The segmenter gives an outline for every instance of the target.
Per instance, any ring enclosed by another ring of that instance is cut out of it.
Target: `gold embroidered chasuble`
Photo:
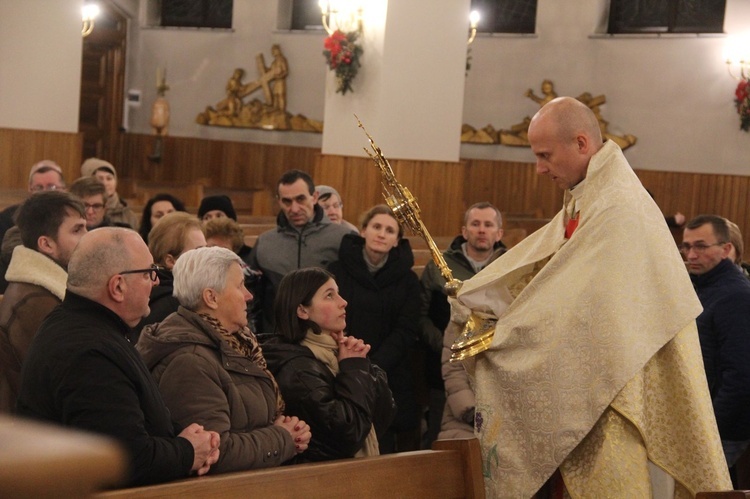
[[[473,310],[491,313],[499,317],[490,349],[465,362],[477,391],[476,430],[482,444],[485,481],[488,497],[531,498],[558,467],[571,497],[651,497],[649,461],[674,478],[674,497],[690,497],[699,491],[731,489],[706,382],[695,321],[702,309],[663,216],[632,170],[617,145],[610,140],[590,161],[585,181],[565,196],[565,206],[549,224],[538,230],[464,284],[457,298]],[[570,239],[564,237],[565,224],[573,211],[580,212],[578,226]]]

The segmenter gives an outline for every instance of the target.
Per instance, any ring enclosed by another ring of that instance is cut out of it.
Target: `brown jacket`
[[[127,205],[125,201],[120,198],[116,192],[115,194],[106,200],[106,215],[112,224],[119,223],[126,224],[137,231],[139,227],[139,222],[138,218],[132,210]]]
[[[0,304],[0,412],[15,412],[15,404],[18,393],[20,370],[31,342],[43,320],[61,301],[64,296],[67,276],[65,270],[45,255],[22,246],[18,246],[14,250],[10,265],[6,274],[9,285]]]
[[[217,473],[277,466],[296,455],[295,444],[289,432],[272,424],[276,411],[276,395],[268,375],[250,359],[236,353],[200,316],[180,306],[178,311],[167,317],[163,322],[145,327],[136,346],[157,383],[167,406],[176,422],[183,426],[194,422],[220,434],[220,460],[211,467],[211,473]]]

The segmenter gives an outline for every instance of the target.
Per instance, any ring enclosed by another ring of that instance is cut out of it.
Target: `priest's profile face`
[[[536,168],[537,174],[549,176],[561,189],[571,189],[585,178],[587,168],[590,157],[582,149],[579,136],[570,136],[560,133],[558,125],[548,113],[531,122],[528,135],[532,151],[536,157]]]

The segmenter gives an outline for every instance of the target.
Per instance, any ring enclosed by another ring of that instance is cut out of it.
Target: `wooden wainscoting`
[[[182,184],[197,182],[209,187],[255,190],[264,190],[267,194],[261,203],[252,202],[253,215],[275,215],[278,209],[274,200],[276,182],[284,171],[294,167],[309,172],[318,183],[331,185],[340,191],[345,201],[344,213],[347,220],[356,223],[360,214],[372,205],[383,202],[379,171],[369,158],[322,155],[319,149],[174,137],[165,138],[162,163],[149,162],[148,156],[153,150],[153,136],[125,133],[122,158],[116,163],[122,176],[129,176],[137,180],[164,183],[174,182]],[[536,175],[534,164],[486,160],[464,160],[454,163],[390,159],[398,179],[417,199],[427,226],[433,236],[450,236],[459,233],[464,210],[475,202],[490,201],[510,217],[508,226],[533,230],[556,213],[562,205],[562,193],[552,181]],[[679,211],[689,219],[701,213],[715,213],[726,217],[739,225],[745,237],[745,246],[750,249],[750,214],[746,203],[750,192],[750,176],[635,170],[645,187],[651,191],[663,212],[669,215]],[[513,218],[527,221],[510,223]],[[681,234],[677,230],[674,237],[679,240]],[[3,146],[1,154],[8,154]]]
[[[31,166],[42,159],[50,159],[59,164],[63,170],[68,185],[80,176],[81,155],[83,140],[82,134],[78,133],[52,132],[46,131],[0,128],[0,176],[4,188],[28,189],[28,176]]]
[[[635,170],[641,182],[653,195],[657,203],[665,214],[671,215],[678,211],[686,215],[688,220],[700,214],[717,214],[729,219],[738,225],[743,233],[746,257],[750,256],[750,213],[748,209],[748,201],[750,194],[750,176],[687,173],[641,170]]]
[[[428,161],[390,160],[395,176],[401,184],[407,187],[415,198],[421,210],[424,223],[433,236],[457,234],[461,224],[464,202],[463,198],[466,168],[464,163]],[[385,202],[382,193],[380,171],[370,158],[350,157],[327,155],[320,155],[312,176],[317,183],[334,186],[345,199],[344,218],[359,226],[360,216],[373,205]]]

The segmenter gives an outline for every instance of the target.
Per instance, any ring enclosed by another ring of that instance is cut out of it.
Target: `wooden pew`
[[[712,492],[698,492],[696,495],[696,499],[750,499],[750,491],[742,490],[736,490],[732,491]]]
[[[435,441],[432,450],[418,451],[366,458],[341,460],[186,479],[165,484],[106,492],[93,496],[100,499],[151,498],[169,498],[216,499],[258,497],[263,498],[290,498],[321,499],[338,498],[379,499],[392,497],[402,499],[415,498],[485,498],[480,450],[478,439]]]
[[[85,497],[97,490],[120,483],[126,472],[125,454],[116,443],[106,438],[55,426],[38,423],[15,417],[1,415],[0,423],[0,497],[8,498],[69,497]]]

